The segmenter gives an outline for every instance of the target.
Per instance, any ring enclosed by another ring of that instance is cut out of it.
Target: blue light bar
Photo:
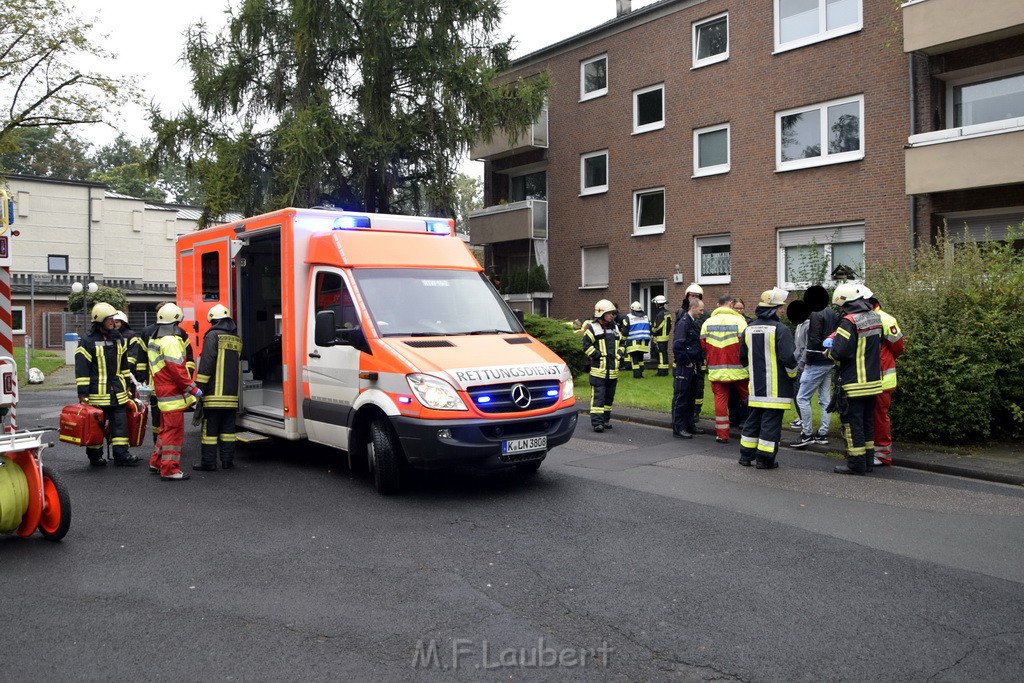
[[[450,234],[451,228],[447,221],[427,221],[427,231],[436,234]]]
[[[559,390],[557,389],[549,389],[546,393],[547,396],[558,396],[559,394]]]
[[[361,228],[371,228],[369,216],[347,215],[336,218],[331,229],[339,230]]]
[[[478,403],[483,404],[488,403],[492,400],[490,396],[482,395],[484,396],[480,396],[476,399]]]
[[[408,404],[412,403],[412,398],[408,396],[398,396],[398,401],[403,404]]]

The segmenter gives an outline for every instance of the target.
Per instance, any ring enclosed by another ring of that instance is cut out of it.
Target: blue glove
[[[823,348],[829,349],[833,348],[834,342],[834,337],[828,337],[823,340],[822,344]]]
[[[197,388],[194,395],[196,399],[201,399],[203,396],[203,391]]]

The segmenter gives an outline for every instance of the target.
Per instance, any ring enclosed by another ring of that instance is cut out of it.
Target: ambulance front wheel
[[[40,532],[45,539],[56,542],[61,540],[68,532],[71,521],[71,506],[70,497],[65,486],[53,471],[44,465],[42,472],[43,478],[43,493],[44,503],[38,527]]]
[[[400,492],[404,484],[405,464],[398,439],[388,421],[384,419],[377,419],[371,423],[371,437],[367,449],[367,459],[369,468],[373,476],[375,488],[381,495],[388,495]]]

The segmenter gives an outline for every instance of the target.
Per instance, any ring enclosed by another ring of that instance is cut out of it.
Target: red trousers
[[[712,387],[714,398],[715,419],[716,437],[724,439],[729,439],[729,400],[731,387],[735,387],[742,403],[747,401],[749,389],[749,379],[730,381],[712,381]]]
[[[874,416],[874,447],[876,457],[886,465],[892,465],[892,449],[891,426],[889,414],[893,389],[884,391],[876,397]]]
[[[150,458],[149,465],[160,469],[160,476],[170,476],[180,471],[181,454],[184,440],[184,410],[170,411],[165,411],[160,412],[160,426],[154,451]]]

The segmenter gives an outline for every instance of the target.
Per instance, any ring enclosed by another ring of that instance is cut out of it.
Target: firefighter
[[[672,328],[672,315],[666,310],[667,299],[663,294],[653,297],[652,302],[655,306],[655,311],[652,322],[652,356],[657,364],[656,376],[667,376],[670,368],[669,344]]]
[[[240,364],[242,343],[228,309],[220,303],[210,309],[206,317],[211,325],[204,337],[196,377],[196,383],[203,395],[201,446],[201,462],[194,465],[193,470],[216,471],[218,455],[222,469],[232,469],[236,438],[236,429],[235,425],[241,387],[241,371]]]
[[[776,460],[785,411],[793,405],[793,383],[797,369],[794,338],[788,327],[779,320],[778,311],[790,293],[777,287],[763,292],[755,311],[756,319],[745,328],[741,344],[740,361],[749,370],[748,415],[741,432],[739,465],[750,466],[753,460],[757,469],[773,469],[779,466]]]
[[[621,311],[615,302],[611,302],[616,312],[615,321],[620,337],[620,342],[618,352],[618,369],[621,371],[626,371],[631,369],[630,359],[626,351],[627,346],[625,341],[629,336],[629,315]]]
[[[882,328],[882,337],[880,361],[880,369],[882,381],[882,393],[877,395],[874,416],[874,464],[890,466],[892,462],[892,450],[891,427],[889,416],[892,395],[897,385],[896,359],[904,352],[904,337],[895,317],[881,309],[879,300],[875,297],[868,297],[873,309],[880,317]]]
[[[874,416],[876,397],[883,392],[880,366],[882,335],[881,317],[874,311],[868,300],[872,295],[868,288],[861,284],[845,283],[835,289],[832,302],[841,308],[842,315],[836,332],[824,341],[825,355],[838,365],[839,385],[833,388],[833,399],[840,415],[847,447],[847,463],[834,468],[835,473],[862,475],[871,470],[874,447]]]
[[[192,380],[186,367],[185,344],[180,335],[178,324],[183,318],[183,311],[174,303],[167,303],[157,312],[157,325],[149,342],[148,351],[149,366],[152,374],[153,393],[156,397],[161,415],[161,422],[154,450],[149,461],[150,473],[159,474],[162,481],[182,481],[190,477],[180,470],[181,454],[184,437],[184,411],[202,397],[203,393]]]
[[[134,345],[134,350],[130,350],[130,356],[134,359],[133,372],[136,382],[141,385],[148,385],[150,381],[150,371],[148,359],[148,345],[159,323],[155,322],[147,326],[133,339]],[[186,348],[185,359],[185,367],[190,376],[194,375],[195,365],[192,345],[187,333],[181,327],[177,327],[177,333],[184,343]],[[152,438],[156,445],[160,422],[160,412],[155,392],[150,392],[150,410]],[[157,304],[155,309],[156,313],[165,305],[172,302],[165,301]]]
[[[651,324],[640,302],[636,301],[631,304],[631,311],[628,317],[628,334],[626,344],[626,351],[630,359],[634,378],[643,379],[644,359],[650,348],[651,338]]]
[[[589,381],[593,391],[590,413],[592,427],[595,432],[602,432],[613,427],[610,422],[618,375],[618,360],[622,339],[619,326],[616,321],[616,308],[610,300],[602,299],[595,304],[594,319],[586,324],[582,342],[583,350],[590,363],[590,374]]]
[[[128,425],[125,405],[130,399],[128,380],[130,369],[128,357],[128,345],[116,327],[114,317],[117,312],[109,303],[99,302],[91,310],[92,331],[79,341],[75,357],[75,367],[77,391],[80,402],[103,410],[108,427],[115,466],[136,466],[141,459],[129,453]],[[102,446],[85,448],[91,466],[106,466]]]
[[[749,373],[740,361],[741,339],[748,324],[743,316],[732,308],[733,296],[726,294],[719,298],[719,305],[701,327],[700,340],[705,356],[714,396],[716,443],[728,443],[730,422],[729,404],[730,394],[734,389],[738,392],[741,401],[745,402],[747,398]]]

